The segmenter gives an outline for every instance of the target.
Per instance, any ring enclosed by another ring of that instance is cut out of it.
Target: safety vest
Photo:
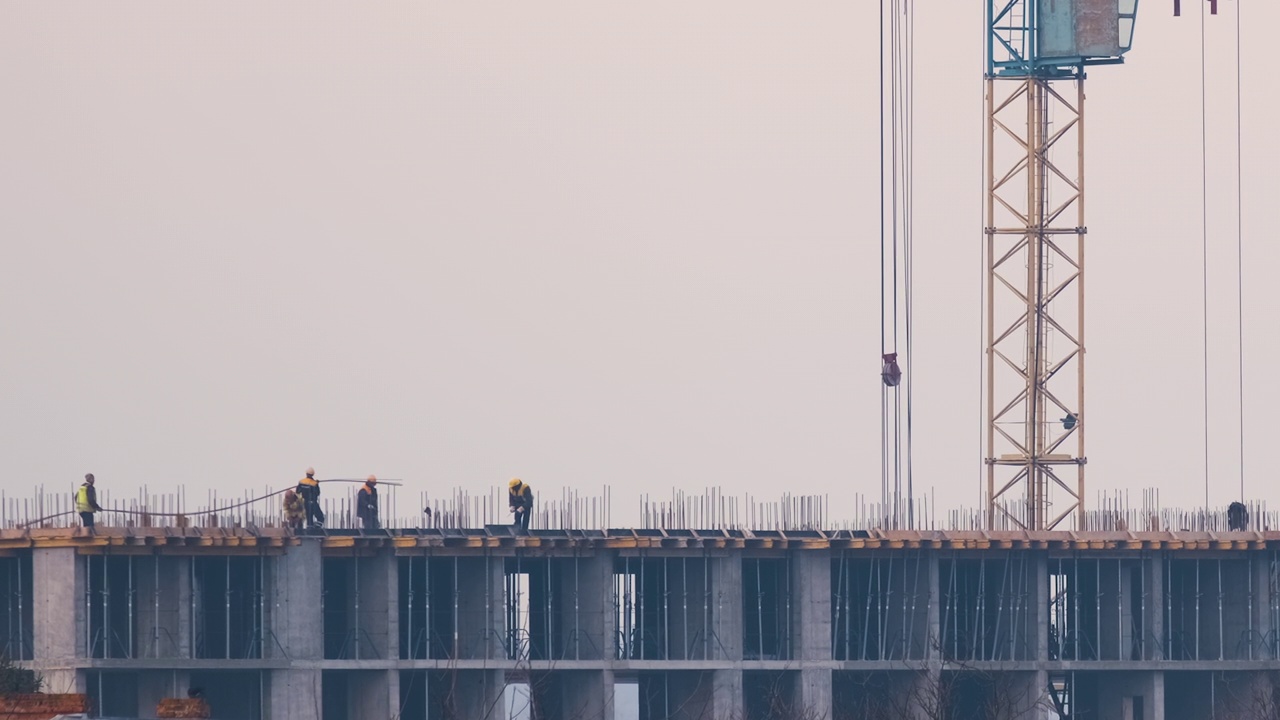
[[[88,492],[90,487],[84,483],[78,490],[75,497],[76,512],[87,512],[91,513],[97,511],[89,501]]]

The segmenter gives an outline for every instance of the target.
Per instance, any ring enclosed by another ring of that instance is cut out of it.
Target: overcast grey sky
[[[876,6],[849,2],[226,3],[222,2],[39,3],[0,1],[0,230],[4,274],[0,289],[0,488],[11,495],[37,484],[67,489],[89,470],[112,492],[183,483],[192,495],[291,483],[310,464],[324,477],[391,476],[436,494],[457,486],[479,493],[518,474],[544,493],[614,486],[614,520],[625,520],[637,494],[720,485],[737,494],[830,493],[837,516],[849,510],[852,493],[880,493]],[[1166,504],[1200,503],[1204,487],[1199,5],[1189,0],[1180,19],[1166,2],[1144,1],[1127,65],[1093,70],[1088,85],[1089,492],[1162,486]],[[982,3],[935,0],[916,3],[915,480],[946,504],[977,504],[982,411],[979,405],[982,73]],[[1278,404],[1272,223],[1278,153],[1269,42],[1280,19],[1275,3],[1245,2],[1243,43],[1244,451],[1247,496],[1272,493],[1269,453]],[[1208,20],[1210,468],[1212,502],[1232,501],[1241,476],[1236,331],[1236,1]]]

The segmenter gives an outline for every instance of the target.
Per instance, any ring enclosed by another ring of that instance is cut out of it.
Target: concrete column
[[[321,720],[323,716],[322,701],[322,678],[320,669],[301,668],[270,671],[270,686],[266,700],[267,708],[266,716],[272,720]]]
[[[85,630],[87,621],[85,603],[86,580],[84,563],[73,548],[38,548],[33,550],[33,661],[30,665],[44,676],[44,691],[54,693],[86,693],[86,681],[84,673],[76,669],[77,659],[86,656]]]
[[[999,717],[992,720],[1050,720],[1056,716],[1048,691],[1048,672],[1042,670],[1027,672],[1003,672],[999,674],[997,682],[1004,687],[997,690],[1007,690],[1008,699],[999,699],[997,711],[1004,713]]]
[[[158,705],[161,700],[168,698],[184,698],[190,685],[190,673],[182,669],[169,672],[152,670],[137,673],[138,707],[140,718],[155,718]]]
[[[793,605],[794,616],[791,620],[797,629],[793,635],[799,642],[797,657],[800,663],[796,703],[807,716],[828,717],[833,713],[832,672],[829,668],[810,667],[810,663],[824,663],[833,660],[832,642],[831,553],[827,551],[807,550],[794,553],[791,565],[791,584],[794,596]]]
[[[290,669],[271,671],[270,684],[267,701],[269,717],[273,720],[321,720],[322,675],[319,668],[299,666],[323,659],[323,619],[321,606],[322,566],[319,538],[302,537],[297,546],[288,546],[284,554],[275,558],[268,579],[267,595],[270,607],[268,626],[274,638],[268,637],[264,647],[266,658],[288,658],[296,666]]]
[[[1115,672],[1100,674],[1098,680],[1098,720],[1164,720],[1163,674],[1159,672]],[[1136,717],[1140,699],[1141,718]]]
[[[945,717],[943,705],[945,698],[942,692],[941,665],[940,661],[931,661],[921,670],[913,672],[896,674],[890,682],[890,692],[893,693],[892,707],[902,709],[904,718],[911,720],[932,720]]]
[[[713,642],[712,659],[742,661],[744,641],[742,567],[740,554],[712,558],[712,596],[715,604],[712,609],[714,638]]]
[[[387,720],[396,716],[399,706],[399,685],[398,671],[384,671],[377,670],[346,673],[347,691],[347,717],[351,720]]]
[[[1031,660],[1044,661],[1049,659],[1048,627],[1051,620],[1049,606],[1049,559],[1046,553],[1032,553],[1029,560],[1032,569],[1029,574],[1033,584],[1030,589],[1031,607],[1026,608],[1027,618],[1031,643]]]
[[[456,685],[452,690],[457,717],[464,718],[484,718],[488,720],[507,720],[507,709],[502,700],[505,688],[504,673],[499,670],[459,670],[456,675]],[[432,694],[436,695],[437,691],[433,689]],[[446,692],[443,688],[438,692]]]
[[[742,570],[742,556],[736,553],[712,559],[712,594],[715,604],[713,608],[713,659],[731,661],[733,668],[714,670],[712,674],[712,717],[718,720],[735,720],[744,716],[744,703],[741,665],[744,640]]]
[[[567,720],[613,720],[614,714],[612,671],[558,670],[540,676],[535,680],[539,686],[537,702],[543,705],[542,713],[547,717],[563,718]]]
[[[716,670],[712,672],[712,713],[710,717],[714,720],[737,720],[744,717],[744,700],[742,682],[743,676],[740,666],[732,669]]]
[[[504,566],[503,558],[494,556],[462,557],[457,559],[457,597],[458,617],[456,630],[457,636],[457,656],[463,659],[505,659]]]
[[[1145,586],[1145,612],[1143,637],[1144,659],[1151,660],[1166,659],[1165,597],[1164,592],[1164,554],[1159,552],[1143,558]]]
[[[555,659],[572,660],[597,660],[615,657],[614,629],[616,622],[613,601],[613,554],[607,551],[601,553],[554,562],[556,609],[555,628],[562,654]]]
[[[928,576],[927,623],[927,636],[925,640],[925,659],[931,662],[939,656],[939,649],[943,641],[941,628],[942,604],[939,556],[936,551],[930,551],[927,556],[926,569]]]

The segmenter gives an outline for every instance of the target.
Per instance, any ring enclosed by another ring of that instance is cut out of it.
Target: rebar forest
[[[642,501],[645,528],[610,528],[607,497],[543,502],[526,535],[500,523],[499,503],[459,494],[435,503],[431,516],[386,519],[382,531],[355,531],[341,499],[330,499],[330,526],[314,533],[281,528],[275,507],[221,500],[190,510],[181,499],[145,498],[107,504],[95,534],[74,526],[54,495],[0,503],[0,583],[5,597],[0,633],[8,656],[42,672],[49,692],[88,692],[103,716],[149,717],[159,700],[201,687],[217,718],[292,720],[605,719],[1099,718],[1132,719],[1275,718],[1280,661],[1277,519],[1261,507],[1251,507],[1245,527],[1225,514],[1100,504],[1075,531],[975,529],[966,520],[985,513],[952,513],[945,527],[881,531],[874,507],[843,527],[830,520],[822,497],[787,497],[772,503],[709,494]]]

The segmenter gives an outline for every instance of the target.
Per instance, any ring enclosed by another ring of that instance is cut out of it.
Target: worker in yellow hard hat
[[[513,526],[522,531],[527,531],[528,529],[534,501],[534,496],[531,487],[518,478],[513,478],[509,483],[509,509],[514,515]]]
[[[325,516],[319,504],[320,489],[318,480],[314,478],[315,470],[308,466],[304,479],[300,480],[296,488],[296,492],[302,498],[305,505],[307,525],[308,529],[323,528]]]
[[[75,496],[75,506],[84,526],[92,532],[95,527],[95,513],[103,510],[96,501],[95,478],[92,473],[87,473],[83,482]]]
[[[367,531],[379,529],[377,491],[376,487],[377,479],[372,473],[358,492],[356,506],[357,516],[362,522],[363,529]]]

